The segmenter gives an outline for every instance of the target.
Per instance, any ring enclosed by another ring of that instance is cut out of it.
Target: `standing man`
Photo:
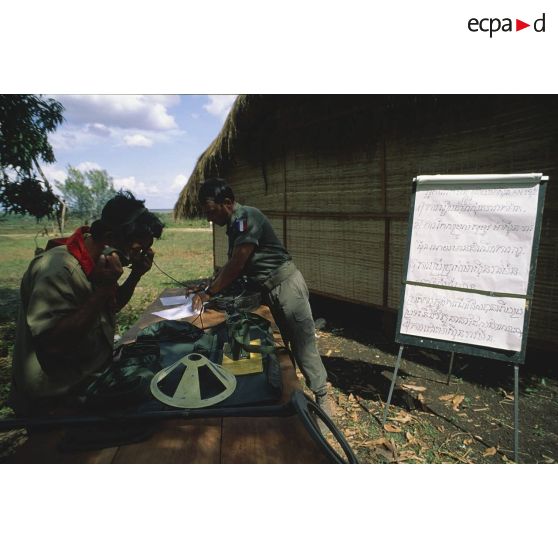
[[[327,374],[316,345],[314,323],[308,298],[309,294],[304,278],[293,262],[291,257],[277,237],[268,219],[256,208],[241,205],[235,201],[234,193],[226,181],[220,178],[210,178],[200,185],[198,200],[208,220],[218,225],[227,227],[228,243],[228,260],[200,297],[203,303],[225,288],[241,275],[245,275],[260,286],[264,303],[268,305],[285,342],[290,344],[294,358],[305,378],[307,385],[314,394],[318,404],[329,416],[333,414],[333,403],[327,391]]]
[[[54,407],[71,405],[76,402],[81,390],[92,378],[94,374],[102,372],[111,363],[116,321],[114,315],[128,303],[139,280],[151,267],[154,255],[151,246],[154,238],[161,238],[163,223],[129,192],[121,192],[105,204],[100,219],[92,223],[91,227],[81,227],[63,243],[40,254],[33,259],[22,279],[20,290],[21,301],[16,329],[12,374],[12,383],[9,403],[19,415],[46,413]],[[123,285],[116,283],[123,272],[123,266],[130,265],[132,270]]]

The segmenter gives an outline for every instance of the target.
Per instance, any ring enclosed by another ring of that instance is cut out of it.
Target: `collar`
[[[93,270],[95,264],[84,243],[84,235],[89,232],[89,226],[84,226],[77,229],[67,240],[66,245],[69,253],[78,260],[79,264],[87,277]]]
[[[234,223],[240,216],[243,207],[240,203],[236,202],[235,203],[233,209],[233,211],[230,216],[227,225],[227,232],[229,231]]]

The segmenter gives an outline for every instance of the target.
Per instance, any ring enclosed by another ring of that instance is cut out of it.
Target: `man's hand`
[[[119,257],[115,252],[109,255],[101,255],[97,261],[93,270],[89,276],[89,280],[96,285],[104,287],[109,286],[114,286],[123,272],[123,269]]]
[[[151,269],[154,257],[154,252],[150,247],[147,251],[141,252],[136,253],[131,255],[132,269],[132,273],[135,275],[140,277]]]
[[[210,300],[210,296],[206,293],[203,291],[202,291],[195,293],[193,296],[192,302],[192,306],[193,310],[197,312],[201,311],[202,307],[204,303]]]

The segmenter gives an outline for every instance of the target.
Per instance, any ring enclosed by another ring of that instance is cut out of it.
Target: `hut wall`
[[[232,183],[239,202],[258,207],[269,216],[278,235],[282,238],[313,292],[395,311],[399,306],[412,178],[421,174],[503,173],[542,172],[551,176],[546,199],[529,336],[546,345],[555,345],[558,338],[558,138],[558,97],[475,97],[443,98],[439,103],[429,98],[427,107],[420,107],[421,100],[378,114],[376,97],[371,96],[364,104],[360,96],[353,112],[341,114],[335,110],[313,113],[313,118],[300,118],[305,108],[284,106],[277,108],[273,143],[236,158],[224,175]],[[215,239],[215,261],[218,266],[226,262],[226,234],[216,226]]]

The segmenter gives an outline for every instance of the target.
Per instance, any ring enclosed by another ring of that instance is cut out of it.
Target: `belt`
[[[270,274],[270,276],[262,283],[261,287],[264,292],[268,292],[270,291],[297,271],[297,269],[293,261],[291,260],[286,262]]]

